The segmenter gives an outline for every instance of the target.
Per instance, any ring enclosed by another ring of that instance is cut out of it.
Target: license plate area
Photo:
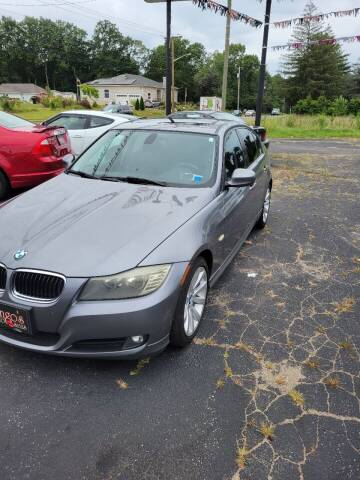
[[[30,310],[26,310],[26,309],[2,303],[0,303],[0,330],[2,329],[27,335],[31,334],[30,314]]]

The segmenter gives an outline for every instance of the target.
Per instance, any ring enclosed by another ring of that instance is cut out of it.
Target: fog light
[[[144,337],[142,336],[134,336],[132,337],[131,338],[131,339],[133,343],[138,344],[143,343],[144,339]]]

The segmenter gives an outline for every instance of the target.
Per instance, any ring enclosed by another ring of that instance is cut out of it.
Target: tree
[[[348,69],[347,56],[343,54],[340,46],[335,44],[320,45],[310,43],[315,41],[334,38],[331,29],[323,23],[310,18],[294,30],[293,41],[298,42],[305,43],[305,47],[295,51],[288,55],[285,59],[284,68],[284,72],[287,78],[287,97],[292,106],[299,100],[308,96],[315,99],[321,96],[324,96],[331,99],[337,97],[343,93],[344,83]],[[312,0],[306,4],[303,17],[312,17],[316,15],[317,9]]]
[[[107,20],[102,20],[97,23],[91,42],[91,52],[93,77],[97,78],[106,77],[112,77],[121,74],[127,73],[134,74],[138,74],[140,69],[136,58],[140,53],[142,44],[121,33],[116,25]]]
[[[139,109],[142,111],[146,110],[145,109],[144,100],[142,96],[140,99],[139,105]]]
[[[137,97],[135,104],[135,110],[138,111],[140,110],[140,105],[139,100]]]
[[[175,58],[179,59],[175,64],[175,84],[180,90],[180,98],[184,99],[185,95],[185,91],[187,91],[187,99],[191,101],[198,101],[198,91],[195,80],[196,75],[206,60],[206,52],[204,46],[199,43],[192,43],[187,39],[175,37],[174,40],[174,46]],[[164,45],[159,45],[150,52],[147,65],[145,71],[145,75],[150,78],[157,81],[162,82],[163,78],[166,74],[165,55],[165,49]]]
[[[81,91],[83,94],[84,95],[89,96],[87,97],[98,99],[99,97],[99,92],[97,88],[87,84],[81,84],[80,87]]]

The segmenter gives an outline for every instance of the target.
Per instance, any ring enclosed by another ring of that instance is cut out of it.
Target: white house
[[[46,90],[34,84],[30,83],[2,83],[0,86],[0,97],[4,96],[15,99],[19,99],[23,101],[31,102],[33,98],[40,97],[48,95],[47,94]]]
[[[95,87],[96,87],[99,92],[99,101],[105,103],[113,103],[126,104],[130,105],[142,97],[144,101],[148,100],[165,102],[165,86],[164,84],[147,78],[143,76],[130,74],[124,74],[109,78],[101,78],[87,83]],[[175,92],[175,102],[178,102],[178,90],[176,87]]]

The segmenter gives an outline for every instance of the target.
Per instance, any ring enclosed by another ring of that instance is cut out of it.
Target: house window
[[[110,90],[106,89],[104,91],[104,97],[105,99],[109,99],[110,97],[109,91]]]
[[[151,100],[151,93],[148,93],[148,99]]]

